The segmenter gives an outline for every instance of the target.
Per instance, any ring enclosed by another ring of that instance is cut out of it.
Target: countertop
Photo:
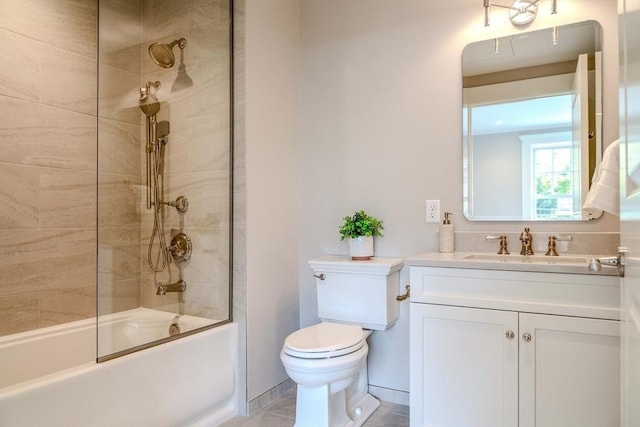
[[[518,254],[500,255],[491,253],[469,252],[441,253],[437,252],[431,252],[408,257],[405,258],[405,265],[414,266],[478,269],[561,273],[618,276],[617,268],[603,265],[600,272],[589,271],[588,264],[591,259],[605,257],[601,255],[569,254],[562,254],[558,256],[547,256],[543,255],[523,256]]]

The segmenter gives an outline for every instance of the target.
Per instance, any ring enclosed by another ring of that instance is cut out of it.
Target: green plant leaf
[[[343,218],[343,223],[339,228],[339,232],[342,240],[350,238],[356,238],[360,236],[382,236],[381,230],[384,229],[382,221],[374,217],[367,215],[363,209],[355,212],[353,216],[347,216]]]

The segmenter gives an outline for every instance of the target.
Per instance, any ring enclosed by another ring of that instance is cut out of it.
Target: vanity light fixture
[[[483,6],[485,10],[484,26],[489,26],[489,10],[491,6],[509,9],[509,18],[514,26],[524,26],[532,22],[537,17],[538,5],[539,0],[515,0],[509,5],[503,5],[497,4],[489,0],[483,0]],[[557,14],[557,0],[551,0],[551,14]]]

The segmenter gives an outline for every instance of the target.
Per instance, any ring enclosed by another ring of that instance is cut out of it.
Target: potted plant
[[[383,230],[383,222],[377,218],[367,215],[364,210],[356,211],[353,216],[347,216],[343,218],[343,223],[339,228],[339,232],[342,240],[348,239],[349,247],[349,252],[352,260],[370,260],[374,253],[373,242],[375,236],[382,236],[381,230]]]

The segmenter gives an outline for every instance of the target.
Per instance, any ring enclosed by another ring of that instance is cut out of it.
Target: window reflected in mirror
[[[601,157],[601,96],[599,92],[601,77],[601,28],[597,22],[589,21],[555,28],[503,37],[500,41],[490,40],[469,44],[463,52],[463,125],[464,209],[466,218],[475,221],[575,221],[590,219],[582,211],[582,205],[588,191],[590,179]],[[557,35],[557,46],[550,43],[554,31]]]

